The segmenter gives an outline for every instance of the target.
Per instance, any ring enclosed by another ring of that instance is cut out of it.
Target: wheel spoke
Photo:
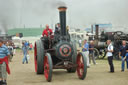
[[[49,67],[48,56],[45,56],[44,65],[45,77],[48,81],[49,73]]]
[[[48,72],[49,68],[47,56],[45,56],[44,63],[44,73],[47,80],[48,78],[49,70]]]

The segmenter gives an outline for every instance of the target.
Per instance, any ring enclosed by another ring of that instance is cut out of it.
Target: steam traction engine
[[[111,40],[114,47],[114,50],[113,55],[115,59],[119,59],[119,50],[122,43],[122,40],[124,40],[128,41],[128,37],[127,34],[123,33],[122,31],[110,32],[102,32],[99,36],[98,33],[99,27],[100,26],[96,25],[96,33],[94,41],[95,43],[95,47],[96,51],[95,56],[101,56],[99,57],[103,58],[107,55],[106,54],[105,48],[107,47],[106,42],[107,40]]]
[[[60,33],[54,33],[53,37],[51,39],[51,36],[47,37],[41,37],[40,40],[36,41],[35,44],[34,54],[35,64],[35,70],[37,74],[43,74],[44,72],[45,77],[48,82],[50,82],[52,78],[52,69],[66,69],[68,73],[73,73],[77,71],[79,78],[83,80],[86,76],[87,70],[86,58],[84,54],[80,52],[77,52],[76,44],[73,42],[71,42],[69,33],[68,32],[66,29],[66,7],[59,7],[60,17],[60,24],[61,26]]]

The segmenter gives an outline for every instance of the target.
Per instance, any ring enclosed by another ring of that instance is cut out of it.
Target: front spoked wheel
[[[44,73],[45,77],[48,82],[51,82],[52,78],[52,66],[53,68],[52,62],[51,55],[48,53],[47,52],[44,58]]]
[[[86,76],[87,72],[87,60],[84,54],[85,53],[80,53],[82,52],[78,53],[77,58],[77,74],[80,79],[84,80]]]

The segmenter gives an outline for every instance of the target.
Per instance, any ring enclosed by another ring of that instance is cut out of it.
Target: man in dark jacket
[[[121,70],[123,73],[125,65],[125,61],[127,62],[127,70],[128,68],[128,61],[126,61],[128,59],[125,58],[126,54],[128,51],[128,46],[126,45],[126,41],[124,39],[122,42],[122,47],[121,45],[119,55],[122,61]]]

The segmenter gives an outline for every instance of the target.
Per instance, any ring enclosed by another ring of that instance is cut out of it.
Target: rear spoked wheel
[[[48,82],[51,82],[52,78],[52,66],[53,68],[52,63],[51,55],[48,53],[47,52],[44,58],[44,73],[45,77]]]
[[[43,42],[40,40],[39,40],[35,42],[34,52],[34,56],[35,68],[35,72],[38,74],[43,74],[44,71],[43,66],[44,50]]]
[[[86,76],[87,72],[87,60],[84,54],[85,53],[80,53],[82,52],[78,53],[77,58],[77,66],[78,64],[77,69],[77,74],[79,78],[79,79],[84,80]]]

